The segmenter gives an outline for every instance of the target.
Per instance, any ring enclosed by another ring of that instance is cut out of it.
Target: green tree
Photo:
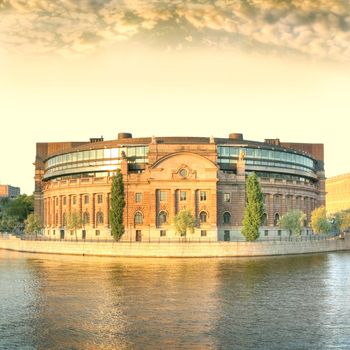
[[[195,233],[194,232],[195,221],[194,218],[189,210],[180,210],[176,215],[174,219],[176,233],[183,235],[187,235],[187,232],[191,233]]]
[[[77,239],[77,229],[81,228],[82,222],[81,216],[75,211],[73,212],[69,212],[68,215],[67,225],[69,230],[74,230],[76,241]]]
[[[124,189],[123,176],[118,168],[117,174],[112,178],[111,197],[110,219],[111,227],[111,232],[115,240],[119,241],[125,231],[123,221],[123,215],[125,204],[125,198]]]
[[[311,226],[314,233],[327,233],[331,232],[332,228],[332,226],[330,222],[327,217],[326,207],[325,209],[324,205],[313,210],[311,214]]]
[[[30,213],[25,221],[25,231],[30,234],[35,234],[36,236],[42,227],[42,224],[40,219],[38,215],[34,213]]]
[[[343,232],[350,228],[350,211],[346,210],[343,211],[335,213],[332,221],[333,223],[333,228],[335,232]]]
[[[25,194],[23,194],[12,200],[7,204],[4,211],[6,216],[18,217],[19,222],[23,222],[27,218],[29,214],[33,212],[34,208],[34,199],[33,195],[28,196]]]
[[[260,185],[257,175],[254,172],[248,176],[246,186],[246,196],[247,200],[244,214],[242,234],[244,235],[247,241],[252,241],[256,240],[259,236],[259,228],[261,224],[262,217],[264,210],[263,200],[263,196]]]
[[[283,229],[288,230],[292,233],[297,234],[295,235],[300,235],[303,227],[304,225],[304,221],[306,218],[306,214],[299,210],[294,210],[288,212],[282,216],[279,222],[279,226]]]

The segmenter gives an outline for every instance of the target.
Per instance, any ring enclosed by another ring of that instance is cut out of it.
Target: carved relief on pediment
[[[185,164],[181,164],[177,169],[173,169],[172,174],[172,179],[175,180],[197,179],[197,174],[196,170],[192,170],[189,166]]]

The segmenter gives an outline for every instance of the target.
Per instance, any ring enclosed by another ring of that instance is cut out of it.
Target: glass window
[[[264,236],[268,236],[268,230],[264,230]]]
[[[95,150],[96,154],[96,158],[99,159],[103,159],[104,157],[104,150],[102,149],[97,149],[99,150]]]
[[[111,150],[111,158],[118,158],[119,156],[119,150],[118,148],[114,148],[112,149]]]
[[[187,199],[187,192],[185,191],[180,191],[180,201],[186,201]]]
[[[96,236],[100,236],[100,230],[95,230],[95,234]]]
[[[89,202],[89,195],[84,195],[84,204],[88,204]]]
[[[159,197],[160,201],[165,202],[163,201],[167,201],[167,192],[165,191],[159,191]]]
[[[141,212],[136,212],[134,219],[134,221],[135,225],[139,225],[143,223],[143,216]]]
[[[200,219],[200,223],[206,223],[207,221],[207,213],[205,211],[201,211],[203,212],[200,212],[199,219]]]
[[[99,204],[103,202],[103,195],[102,194],[98,194],[97,197],[97,203],[99,203]]]
[[[139,202],[138,203],[142,201],[142,193],[135,193],[135,202]]]
[[[84,226],[85,224],[89,224],[90,220],[90,216],[88,212],[84,212],[83,215],[83,222]]]
[[[201,237],[206,237],[207,235],[207,231],[205,230],[201,230]]]
[[[206,201],[207,199],[207,192],[205,191],[200,191],[200,201]]]
[[[230,156],[238,156],[238,151],[239,151],[237,147],[231,147],[230,146],[229,151]]]
[[[165,211],[161,211],[158,216],[159,224],[161,225],[166,223],[167,221],[167,213]]]
[[[100,210],[98,213],[97,211],[96,217],[96,221],[97,225],[102,224],[103,224],[104,220],[103,214]]]
[[[66,197],[63,197],[63,205],[66,205],[67,203]]]
[[[160,230],[160,237],[165,237],[166,235],[166,230]]]
[[[72,204],[75,205],[76,205],[76,198],[75,194],[72,198]]]
[[[230,193],[224,193],[224,197],[223,198],[224,202],[230,202]]]
[[[223,215],[223,223],[226,224],[230,224],[231,220],[231,216],[229,212],[225,212]]]

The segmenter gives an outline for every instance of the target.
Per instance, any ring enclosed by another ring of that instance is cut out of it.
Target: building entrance
[[[60,230],[60,239],[64,239],[65,235],[65,231],[64,230]]]
[[[136,240],[137,242],[141,242],[142,241],[142,237],[141,230],[136,230]]]

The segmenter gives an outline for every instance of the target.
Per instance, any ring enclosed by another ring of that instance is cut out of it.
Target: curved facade
[[[239,238],[245,205],[245,184],[247,175],[254,171],[259,176],[265,199],[265,213],[260,237],[286,235],[278,227],[278,220],[286,212],[293,209],[302,209],[307,215],[304,234],[309,233],[308,224],[311,212],[317,206],[324,205],[324,183],[323,144],[282,143],[277,138],[258,142],[244,140],[242,134],[230,134],[228,138],[182,137],[132,138],[131,134],[121,133],[116,140],[90,139],[91,142],[38,143],[35,167],[35,211],[43,218],[45,235],[53,237],[100,239],[110,238],[109,217],[111,179],[117,168],[121,169],[124,179],[126,204],[124,216],[125,232],[123,240],[134,241],[179,239],[174,230],[174,217],[179,210],[187,208],[193,213],[197,223],[195,232],[187,238],[202,240],[231,240]],[[82,219],[82,227],[75,232],[67,228],[68,216],[75,211]]]

